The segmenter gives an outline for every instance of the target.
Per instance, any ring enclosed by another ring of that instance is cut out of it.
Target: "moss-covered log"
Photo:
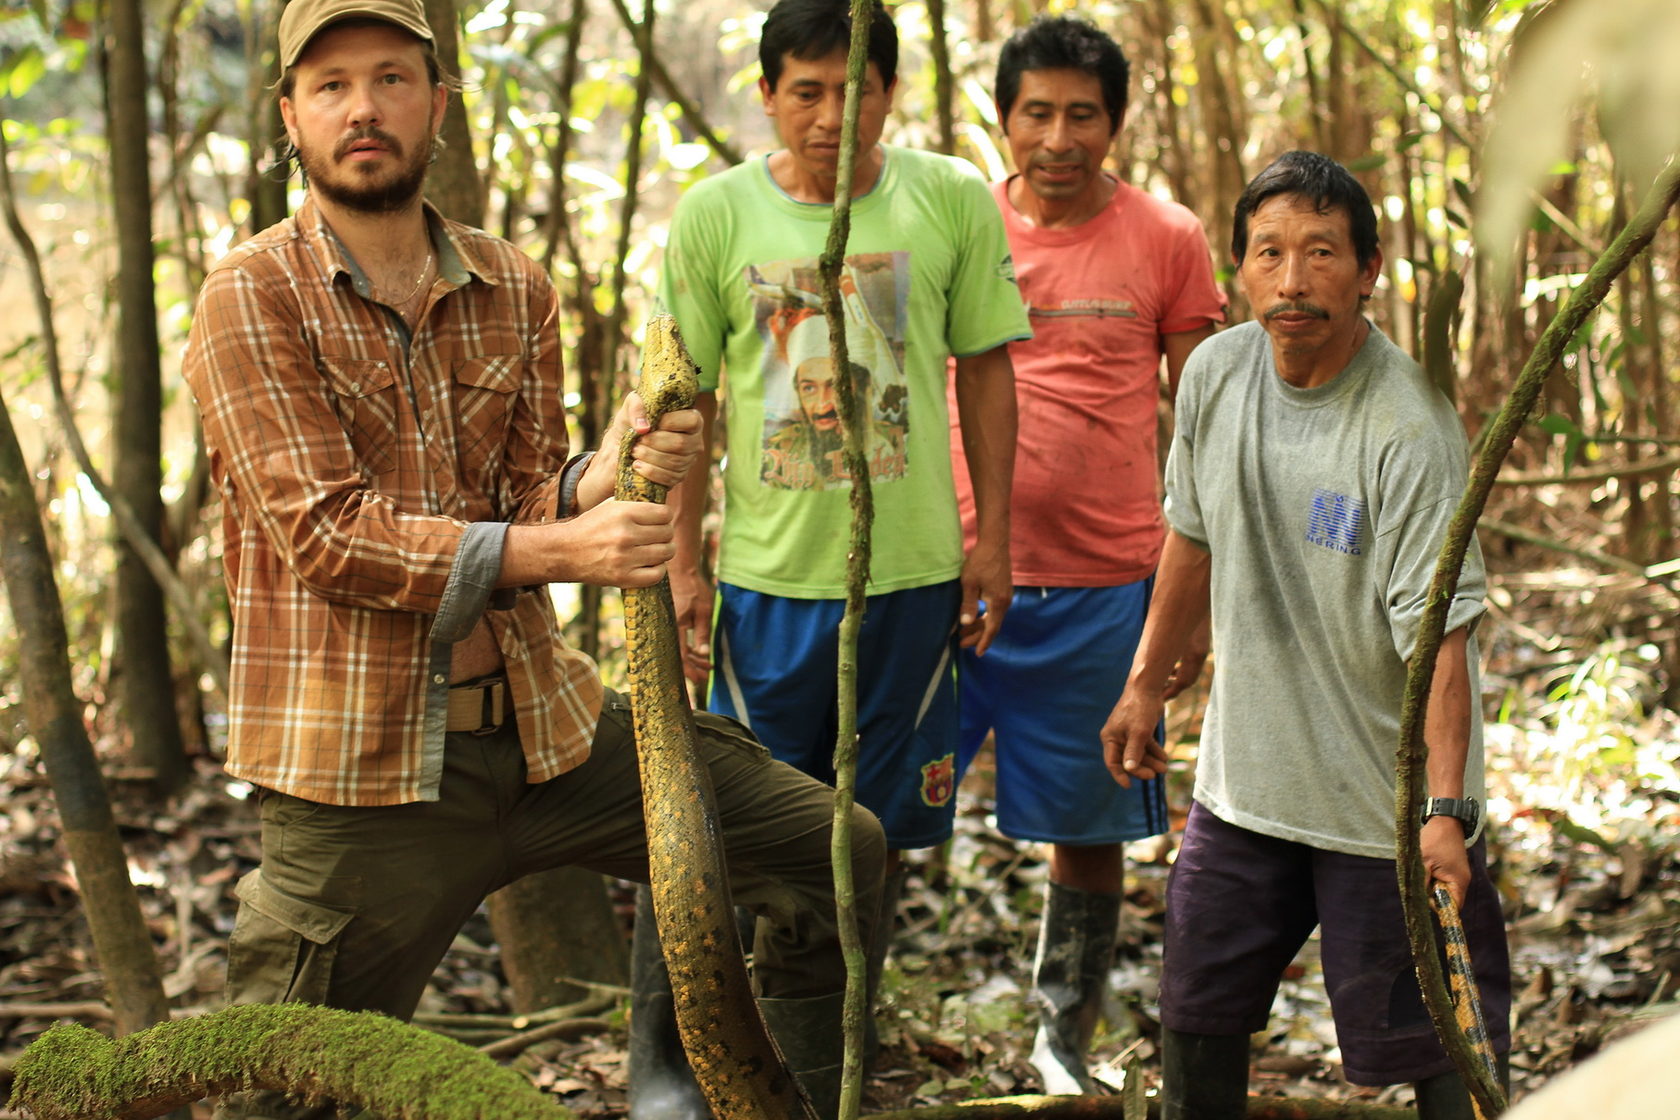
[[[562,1120],[574,1116],[517,1074],[463,1044],[387,1016],[295,1004],[232,1006],[205,1016],[164,1023],[114,1041],[80,1024],[59,1024],[35,1041],[17,1061],[10,1107],[27,1109],[41,1120],[149,1120],[201,1099],[251,1089],[283,1091],[309,1101],[332,1100],[368,1109],[386,1120]]]

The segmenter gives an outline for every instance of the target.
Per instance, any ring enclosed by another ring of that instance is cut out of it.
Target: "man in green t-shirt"
[[[964,161],[880,143],[895,88],[898,37],[879,2],[873,10],[851,191],[853,215],[841,290],[850,360],[868,370],[870,469],[874,514],[868,608],[858,654],[858,802],[880,817],[893,851],[938,845],[952,833],[958,728],[953,664],[958,643],[985,651],[1010,600],[1009,506],[1016,423],[1014,384],[1006,343],[1031,336],[1000,217],[979,171]],[[851,480],[792,425],[818,436],[800,401],[801,370],[814,367],[807,338],[825,336],[818,275],[835,199],[851,14],[846,0],[780,0],[765,19],[760,45],[760,97],[781,142],[778,150],[696,184],[680,202],[671,226],[661,293],[699,367],[708,438],[721,401],[727,434],[716,594],[704,571],[700,529],[708,478],[674,492],[680,543],[670,574],[688,674],[711,683],[709,707],[746,723],[777,758],[830,782],[836,733],[836,630],[844,605]],[[945,384],[954,355],[957,403],[978,515],[977,543],[965,554],[952,477]],[[649,1075],[632,1050],[632,1086]]]

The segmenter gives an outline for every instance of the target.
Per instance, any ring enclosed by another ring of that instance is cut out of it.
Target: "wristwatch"
[[[1424,798],[1420,816],[1420,826],[1436,816],[1445,816],[1454,818],[1460,821],[1467,837],[1474,833],[1480,818],[1480,805],[1475,798]]]

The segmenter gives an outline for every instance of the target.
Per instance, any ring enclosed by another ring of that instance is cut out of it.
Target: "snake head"
[[[650,420],[655,423],[668,412],[692,407],[698,392],[698,371],[684,344],[675,317],[660,311],[651,317],[646,325],[638,390]]]

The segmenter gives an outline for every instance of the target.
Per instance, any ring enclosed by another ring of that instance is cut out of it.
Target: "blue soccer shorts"
[[[961,722],[958,775],[966,772],[989,732],[995,733],[997,823],[1000,831],[1014,839],[1083,846],[1128,842],[1166,832],[1168,823],[1163,779],[1133,780],[1130,789],[1120,787],[1105,766],[1099,732],[1122,691],[1142,629],[1153,580],[1112,587],[1017,587],[999,634],[983,657],[963,649],[959,663]]]
[[[957,778],[956,621],[961,599],[960,582],[955,581],[868,597],[857,653],[857,724],[859,737],[855,800],[880,818],[891,850],[941,845],[952,834]],[[720,583],[713,638],[714,662],[708,708],[743,722],[777,759],[832,785],[838,714],[838,630],[845,609],[843,600],[786,598]]]

